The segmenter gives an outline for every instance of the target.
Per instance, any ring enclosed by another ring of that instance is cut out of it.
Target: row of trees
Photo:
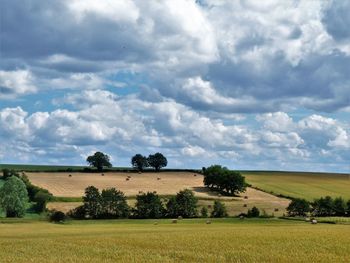
[[[176,217],[191,218],[198,217],[197,204],[198,201],[191,190],[186,189],[179,192],[167,200],[162,200],[160,196],[153,192],[144,193],[136,196],[136,202],[134,207],[129,207],[127,203],[126,196],[120,191],[114,188],[106,189],[101,192],[94,186],[90,186],[85,189],[85,195],[83,198],[83,205],[71,210],[68,214],[69,217],[80,219],[100,219],[123,218],[137,218],[141,219],[160,218],[178,218]],[[211,214],[212,217],[222,217],[227,216],[227,213],[225,205],[219,201],[215,201],[212,213]],[[208,211],[206,207],[203,207],[201,211],[201,216],[208,217]]]
[[[212,190],[218,191],[223,194],[232,196],[237,195],[241,192],[245,192],[247,185],[245,181],[245,177],[240,174],[239,172],[230,170],[225,167],[218,165],[214,165],[207,168],[203,168],[204,182],[205,186]]]
[[[13,170],[3,169],[3,179],[5,179],[5,183],[0,190],[0,205],[2,209],[5,213],[7,217],[23,217],[28,206],[28,203],[35,203],[32,207],[34,211],[39,213],[45,211],[47,202],[52,199],[52,194],[47,190],[33,185],[25,175],[21,175],[17,172]]]
[[[145,168],[149,167],[153,167],[156,171],[158,171],[162,168],[167,166],[167,161],[166,157],[162,154],[158,152],[159,153],[151,154],[147,157],[140,154],[137,154],[131,158],[131,165],[139,171],[143,171]],[[99,172],[103,171],[103,167],[109,168],[113,167],[110,161],[110,157],[108,155],[101,152],[95,152],[92,156],[88,156],[86,160],[89,165],[96,168]]]
[[[327,197],[323,197],[316,199],[312,202],[308,202],[307,200],[303,199],[293,199],[287,208],[287,211],[290,216],[306,216],[309,212],[313,216],[317,216],[321,217],[326,216],[350,216],[350,199],[346,202],[342,197],[338,197],[334,199],[329,196],[325,196]]]

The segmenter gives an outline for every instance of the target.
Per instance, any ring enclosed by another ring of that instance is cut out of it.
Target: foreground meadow
[[[350,174],[324,173],[293,172],[292,172],[245,172],[241,173],[246,177],[247,182],[254,186],[265,191],[292,197],[297,198],[303,198],[309,201],[313,201],[315,198],[319,198],[325,196],[338,197],[340,196],[347,200],[350,199]]]
[[[33,221],[26,222],[22,220],[14,221],[6,221],[0,225],[0,254],[1,262],[328,262],[349,262],[350,248],[350,227],[345,225],[334,225],[324,224],[312,225],[302,222],[273,219],[268,220],[260,219],[251,220],[227,219],[212,220],[212,224],[207,225],[204,219],[181,220],[174,224],[169,220],[121,220],[99,221],[73,221],[63,224],[53,224],[45,222]]]

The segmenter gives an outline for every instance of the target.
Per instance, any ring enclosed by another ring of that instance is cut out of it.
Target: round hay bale
[[[154,194],[157,194],[157,191],[153,191]]]
[[[141,174],[141,171],[137,172],[140,174]]]
[[[126,178],[126,181],[129,181],[129,178]]]
[[[178,216],[178,220],[182,220],[184,218],[182,216]]]
[[[177,219],[172,219],[172,223],[177,223]]]
[[[280,210],[277,208],[275,208],[274,211],[277,212]]]
[[[157,180],[161,180],[162,179],[158,177]]]
[[[245,216],[241,215],[240,214],[239,219],[243,220],[245,218],[243,217]]]
[[[247,204],[244,204],[243,207],[247,207]]]
[[[104,173],[102,173],[101,176],[104,176]]]
[[[211,224],[211,221],[210,220],[206,220],[206,224]]]
[[[208,205],[208,208],[212,208],[212,205]]]
[[[316,219],[312,219],[314,220],[311,220],[311,224],[317,224],[318,223]]]
[[[218,196],[219,197],[223,196],[219,193]]]
[[[244,199],[248,199],[248,196],[244,196]]]
[[[142,191],[138,191],[139,194],[142,194],[144,192]]]
[[[195,177],[198,175],[196,174],[192,175]]]
[[[72,177],[71,173],[70,175],[69,173],[68,177]]]

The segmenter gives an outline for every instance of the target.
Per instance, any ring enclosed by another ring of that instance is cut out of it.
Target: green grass
[[[320,224],[314,225],[301,222],[282,220],[248,220],[228,219],[212,220],[212,224],[207,225],[204,219],[182,220],[173,225],[170,220],[122,220],[98,221],[72,221],[65,224],[53,224],[45,222],[26,220],[0,224],[0,254],[1,262],[328,262],[349,262],[350,246],[350,227],[343,225]],[[157,226],[153,223],[158,221]]]
[[[274,194],[279,194],[296,198],[304,198],[310,201],[320,197],[328,195],[334,197],[340,196],[346,199],[350,199],[350,175],[346,174],[317,173],[295,172],[243,172],[244,175],[249,183],[255,187]]]

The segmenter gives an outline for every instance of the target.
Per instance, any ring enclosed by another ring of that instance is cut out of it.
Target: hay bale
[[[277,212],[280,210],[277,208],[275,208],[274,211]]]
[[[208,205],[208,208],[212,208],[212,205]]]
[[[198,175],[196,174],[192,175],[195,177]]]
[[[141,171],[137,172],[140,174],[141,174]]]
[[[126,177],[126,181],[129,181],[131,179],[127,178]]]
[[[154,194],[157,194],[157,191],[153,191]]]
[[[211,221],[210,220],[206,220],[206,224],[211,224]]]
[[[143,194],[143,191],[138,191],[139,194]]]
[[[157,180],[161,180],[162,179],[158,177]]]
[[[177,219],[172,219],[172,223],[177,223]]]
[[[311,222],[311,224],[317,224],[318,223],[316,219],[312,219]]]
[[[244,196],[244,199],[248,199],[248,196]]]
[[[101,175],[102,176],[104,176],[103,172]]]
[[[219,193],[218,196],[219,197],[223,196]]]
[[[184,218],[182,216],[178,216],[178,220],[182,220]]]
[[[71,173],[70,175],[69,173],[68,177],[72,177]]]
[[[244,204],[243,207],[247,207],[247,204]]]

